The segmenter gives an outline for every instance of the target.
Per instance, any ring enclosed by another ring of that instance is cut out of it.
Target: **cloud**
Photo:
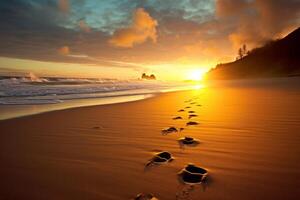
[[[218,0],[216,3],[216,15],[220,21],[221,21],[227,26],[231,26],[232,30],[228,37],[232,44],[236,48],[243,44],[247,44],[251,47],[255,47],[261,45],[267,41],[282,36],[282,34],[299,26],[300,8],[299,0],[250,0]]]
[[[88,26],[84,20],[80,20],[78,23],[79,28],[83,31],[87,33],[91,32],[91,28]]]
[[[70,12],[69,11],[70,7],[69,2],[69,0],[58,0],[58,4],[59,10],[64,13]]]
[[[118,0],[116,4],[111,0],[96,1],[92,0],[53,1],[47,0],[42,1],[30,0],[11,0],[7,1],[0,1],[0,18],[5,20],[0,21],[0,44],[6,48],[0,48],[0,56],[54,62],[79,63],[108,66],[117,66],[117,62],[103,62],[107,60],[114,60],[122,63],[122,67],[134,67],[126,63],[136,63],[140,65],[157,67],[164,63],[176,63],[178,58],[184,57],[199,66],[213,65],[221,58],[235,57],[237,47],[245,43],[249,49],[263,43],[267,40],[276,38],[287,32],[292,31],[294,27],[300,24],[299,0],[216,0],[216,8],[213,0],[153,0],[149,1],[133,0]],[[66,49],[64,54],[58,53],[58,47],[64,47],[66,44],[69,49],[69,54]],[[130,25],[125,28],[123,27],[132,18]],[[69,11],[72,2],[72,12]],[[158,45],[151,45],[155,41]],[[87,55],[90,57],[78,56],[80,55]],[[82,34],[87,31],[90,34]],[[58,7],[63,1],[62,6]]]
[[[58,52],[61,56],[62,55],[66,56],[70,54],[70,48],[68,46],[64,46],[60,48],[59,47]]]
[[[216,5],[216,14],[218,17],[222,17],[235,16],[238,14],[241,14],[248,5],[250,2],[246,0],[217,0]]]
[[[127,28],[120,29],[115,31],[112,37],[109,41],[113,46],[127,48],[132,47],[135,45],[143,43],[149,39],[153,41],[155,43],[157,39],[157,32],[156,28],[158,24],[156,20],[154,20],[143,8],[139,8],[134,11],[132,24]]]

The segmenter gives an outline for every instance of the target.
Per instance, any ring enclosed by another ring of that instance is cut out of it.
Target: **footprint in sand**
[[[192,108],[190,106],[186,106],[185,109]]]
[[[176,193],[176,200],[190,200],[191,198],[190,196],[192,191],[196,188],[193,187],[193,185],[185,185],[183,188]]]
[[[184,119],[182,117],[178,116],[171,119],[175,120]]]
[[[179,112],[184,112],[185,110],[184,109],[180,109],[180,110],[177,111]]]
[[[201,107],[203,105],[199,104],[195,106]]]
[[[170,128],[164,129],[160,132],[165,135],[171,133],[178,132],[177,128],[173,127],[168,127]]]
[[[183,102],[188,103],[192,101],[194,99],[190,99]]]
[[[133,200],[159,200],[150,193],[144,194],[145,193],[141,193],[137,195]]]
[[[99,129],[104,127],[99,126],[95,126],[91,128],[95,129]]]
[[[187,126],[196,125],[200,124],[198,122],[190,121],[191,122],[187,122],[186,125]]]
[[[195,117],[199,116],[195,114],[190,114],[188,118],[190,119],[194,117]]]
[[[189,164],[181,170],[178,174],[180,179],[183,183],[193,185],[197,184],[201,184],[201,183],[205,182],[206,178],[207,178],[208,172],[206,169],[199,167],[193,164]]]
[[[169,152],[165,151],[158,153],[150,160],[149,161],[146,165],[147,166],[149,166],[153,164],[161,164],[170,162],[175,159],[172,158],[172,156]]]
[[[191,137],[186,136],[182,138],[181,138],[178,140],[181,145],[186,145],[195,146],[199,144],[200,143],[199,140],[197,140]]]
[[[190,111],[187,113],[195,113],[195,111]]]

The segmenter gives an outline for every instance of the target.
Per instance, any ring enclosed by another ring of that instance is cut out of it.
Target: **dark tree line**
[[[237,55],[236,60],[240,60],[241,59],[249,54],[249,50],[248,52],[246,44],[243,44],[242,47],[239,48],[238,53],[238,57]]]

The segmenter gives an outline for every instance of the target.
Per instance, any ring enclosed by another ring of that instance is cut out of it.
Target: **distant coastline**
[[[206,78],[211,80],[238,79],[260,78],[283,77],[291,77],[300,76],[300,28],[298,28],[284,38],[274,41],[268,43],[262,47],[254,49],[248,52],[244,52],[240,49],[238,57],[236,61],[228,63],[219,64],[214,68],[207,73]]]

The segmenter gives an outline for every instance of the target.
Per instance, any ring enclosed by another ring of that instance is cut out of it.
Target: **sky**
[[[62,76],[129,79],[138,77],[143,73],[154,73],[159,79],[168,80],[185,80],[202,74],[219,63],[233,61],[236,57],[238,48],[245,44],[250,49],[263,45],[265,42],[283,37],[300,25],[300,0],[295,0],[0,0],[0,74],[25,74],[31,72],[41,76]]]

